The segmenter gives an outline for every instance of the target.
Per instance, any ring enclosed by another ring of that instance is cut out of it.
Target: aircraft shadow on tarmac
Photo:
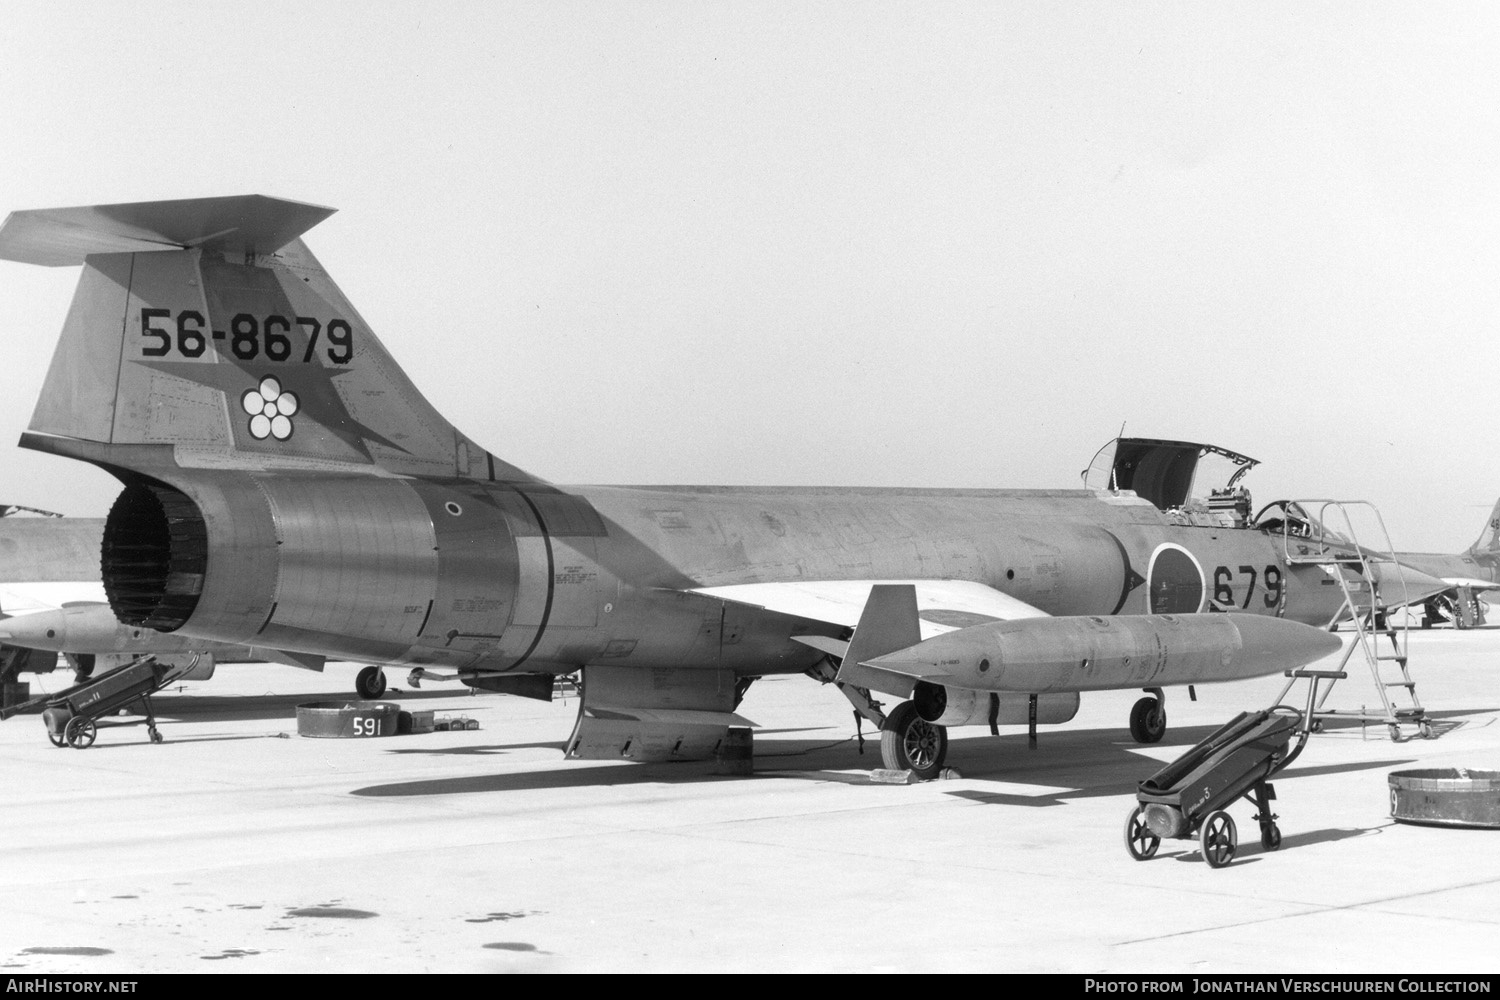
[[[405,746],[387,749],[387,753],[399,755],[417,755],[456,756],[498,754],[519,750],[542,749],[553,749],[563,753],[567,744],[566,740],[523,743],[497,744],[485,746]],[[803,730],[770,729],[760,729],[755,732],[760,734],[790,732],[798,732]],[[676,764],[668,764],[670,768]]]
[[[676,783],[782,777],[787,775],[758,766],[754,775],[721,776],[716,773],[720,766],[715,761],[691,761],[652,763],[600,762],[565,762],[564,768],[405,782],[354,789],[351,794],[368,797],[395,797],[503,792],[520,790],[663,783]],[[794,759],[809,770],[880,766],[878,744],[861,758],[837,749],[853,742],[853,736],[839,739],[777,740],[765,754],[757,754],[755,761]],[[510,751],[555,748],[561,756],[565,742],[437,748],[401,747],[387,751],[400,754],[419,753],[463,755],[468,753],[503,755]],[[804,730],[770,730],[778,733]]]
[[[603,764],[584,764],[559,770],[527,771],[437,779],[369,786],[351,790],[350,794],[363,797],[402,797],[492,793],[547,789],[700,781],[713,776],[714,762],[692,761],[688,762],[649,764],[630,764],[610,762]],[[495,750],[512,749],[504,746]]]
[[[565,750],[566,741],[556,741],[485,745],[401,747],[385,749],[386,753],[397,755],[424,755],[447,756],[487,755],[502,754],[513,751],[535,749],[552,749],[561,753]]]
[[[297,706],[313,702],[358,703],[363,700],[351,693],[329,692],[295,695],[261,695],[225,696],[189,693],[160,693],[153,696],[153,706],[158,718],[199,720],[208,719],[243,721],[258,719],[277,719],[295,725]],[[451,689],[446,691],[400,691],[378,700],[384,702],[398,699],[403,704],[415,701],[463,698],[462,693]],[[453,714],[461,714],[462,708],[451,707]]]
[[[958,788],[949,794],[987,804],[1041,807],[1066,804],[1069,799],[1130,794],[1163,764],[1138,752],[1138,746],[1119,730],[1072,730],[1042,734],[1035,751],[1028,748],[1026,735],[978,736],[952,740],[948,761],[965,779],[1051,786],[1057,790],[1035,795]],[[718,777],[715,761],[631,764],[570,762],[565,767],[375,785],[352,790],[351,794],[369,797],[393,797],[492,793],[518,790],[701,781]],[[870,783],[861,771],[882,767],[877,739],[867,734],[863,755],[854,750],[854,737],[771,741],[756,746],[754,779],[818,780],[851,784]],[[483,747],[391,748],[393,753],[478,754],[504,755],[507,751],[555,748],[562,751],[563,743],[491,744]],[[1412,760],[1386,758],[1341,765],[1292,767],[1282,779],[1400,766]],[[1172,732],[1174,743],[1195,744],[1218,727],[1186,727]],[[1316,760],[1316,736],[1305,754]]]
[[[950,743],[949,765],[958,769],[965,778],[1051,786],[1056,791],[1034,794],[982,791],[969,788],[952,791],[952,795],[987,804],[1044,807],[1065,804],[1066,800],[1135,793],[1138,784],[1162,768],[1163,762],[1142,754],[1138,744],[1111,731],[1072,730],[1041,735],[1036,750],[1028,749],[1026,736],[989,737],[989,747],[976,740]],[[1373,760],[1339,765],[1316,766],[1318,736],[1313,736],[1298,763],[1272,780],[1375,769],[1411,763],[1411,758]],[[1213,733],[1218,726],[1176,728],[1168,734],[1174,745],[1193,745]]]
[[[359,703],[355,694],[335,691],[295,695],[229,696],[199,694],[190,689],[186,693],[162,692],[152,698],[159,719],[247,721],[259,719],[283,721],[294,728],[297,706],[311,702]],[[948,764],[960,770],[965,778],[997,778],[1001,780],[1024,780],[1009,772],[1014,768],[1042,762],[1043,757],[1033,761],[1024,735],[989,736],[976,733],[953,737]],[[1099,745],[1122,731],[1094,730],[1043,731],[1039,734],[1039,752],[1059,744],[1087,751],[1088,745]],[[489,699],[450,688],[431,690],[391,689],[381,701],[399,700],[402,704],[432,700],[467,701],[473,696],[479,706]],[[777,741],[762,754],[758,745],[756,758],[805,755],[820,747],[838,747],[855,741],[853,734],[833,740]],[[879,767],[879,732],[865,731],[866,752],[852,760],[822,761],[808,766],[838,770]],[[1500,711],[1498,707],[1428,713],[1438,736],[1471,722],[1468,717]],[[1216,726],[1172,728],[1167,737],[1173,745],[1197,743],[1215,730]],[[1150,776],[1149,759],[1127,751],[1114,757],[1118,763],[1147,767],[1135,781]],[[1332,735],[1361,727],[1358,720],[1326,719],[1324,730]],[[807,730],[756,728],[757,737]],[[1366,724],[1374,739],[1384,739],[1383,724]],[[515,749],[564,745],[560,742],[516,745]],[[439,711],[463,714],[463,705],[449,704]],[[466,751],[445,748],[427,752],[458,753]],[[1114,742],[1137,746],[1120,735]],[[1087,766],[1097,768],[1100,762],[1092,759]],[[993,746],[1005,748],[997,754]],[[876,759],[868,760],[872,749]]]

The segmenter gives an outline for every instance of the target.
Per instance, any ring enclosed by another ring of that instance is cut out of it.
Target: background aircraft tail
[[[1470,551],[1475,553],[1484,552],[1493,554],[1500,553],[1500,500],[1498,499],[1491,511],[1479,538]]]
[[[51,266],[83,265],[83,272],[24,445],[113,466],[142,469],[164,460],[163,445],[175,464],[236,468],[310,468],[527,481],[533,478],[495,458],[454,429],[415,388],[299,237],[333,210],[260,195],[16,212],[0,228],[0,257]]]

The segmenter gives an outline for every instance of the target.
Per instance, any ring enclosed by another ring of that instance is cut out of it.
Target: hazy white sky
[[[1286,495],[1366,498],[1379,503],[1399,547],[1455,550],[1472,542],[1500,489],[1496,451],[1500,244],[1500,9],[1491,4],[622,3],[7,3],[0,10],[0,210],[257,192],[339,207],[307,240],[413,380],[457,425],[509,461],[553,481],[1072,487],[1098,446],[1118,432],[1213,441],[1264,461],[1248,480],[1259,502]],[[0,443],[25,429],[78,273],[0,262]],[[0,447],[0,500],[97,516],[114,500],[115,481],[87,466]]]

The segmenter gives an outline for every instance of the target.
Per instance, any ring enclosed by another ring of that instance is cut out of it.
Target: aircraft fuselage
[[[561,489],[486,482],[162,469],[159,477],[177,490],[132,486],[111,514],[103,573],[117,611],[130,607],[136,582],[124,559],[111,564],[111,547],[137,552],[142,539],[155,539],[165,573],[142,599],[153,606],[151,625],[204,639],[282,648],[336,658],[487,671],[566,672],[588,663],[638,667],[714,667],[744,675],[805,671],[821,655],[790,636],[839,633],[833,626],[691,592],[696,588],[775,581],[947,579],[981,582],[1051,615],[1189,613],[1217,608],[1325,624],[1343,599],[1333,580],[1318,567],[1287,567],[1278,536],[1242,528],[1183,525],[1139,498],[1086,491],[1028,491],[590,486]],[[201,512],[203,527],[188,543],[167,528],[189,510]],[[175,604],[171,579],[200,580],[202,592]],[[182,500],[169,518],[157,498],[169,493]]]

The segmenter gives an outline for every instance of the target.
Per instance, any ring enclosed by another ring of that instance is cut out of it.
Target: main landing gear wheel
[[[73,718],[66,724],[64,735],[65,739],[69,746],[79,749],[86,749],[94,743],[97,733],[97,726],[91,719],[83,718]]]
[[[1235,823],[1230,815],[1221,809],[1209,814],[1201,827],[1199,837],[1202,856],[1211,868],[1221,868],[1229,864],[1234,858],[1237,844]]]
[[[946,727],[933,724],[921,718],[912,702],[907,701],[896,707],[888,717],[881,734],[882,759],[887,768],[898,770],[911,770],[919,779],[926,780],[936,778],[945,759],[948,745]]]
[[[1133,706],[1130,713],[1129,726],[1132,737],[1139,743],[1155,743],[1160,741],[1166,733],[1166,715],[1164,707],[1157,698],[1147,697],[1138,700]]]
[[[1137,861],[1147,860],[1155,855],[1160,845],[1161,839],[1151,831],[1144,821],[1144,807],[1138,806],[1129,814],[1125,828],[1125,842],[1130,855]]]
[[[361,670],[357,676],[355,686],[356,692],[363,700],[378,700],[385,693],[387,685],[386,678],[381,668],[377,666],[367,666]]]

